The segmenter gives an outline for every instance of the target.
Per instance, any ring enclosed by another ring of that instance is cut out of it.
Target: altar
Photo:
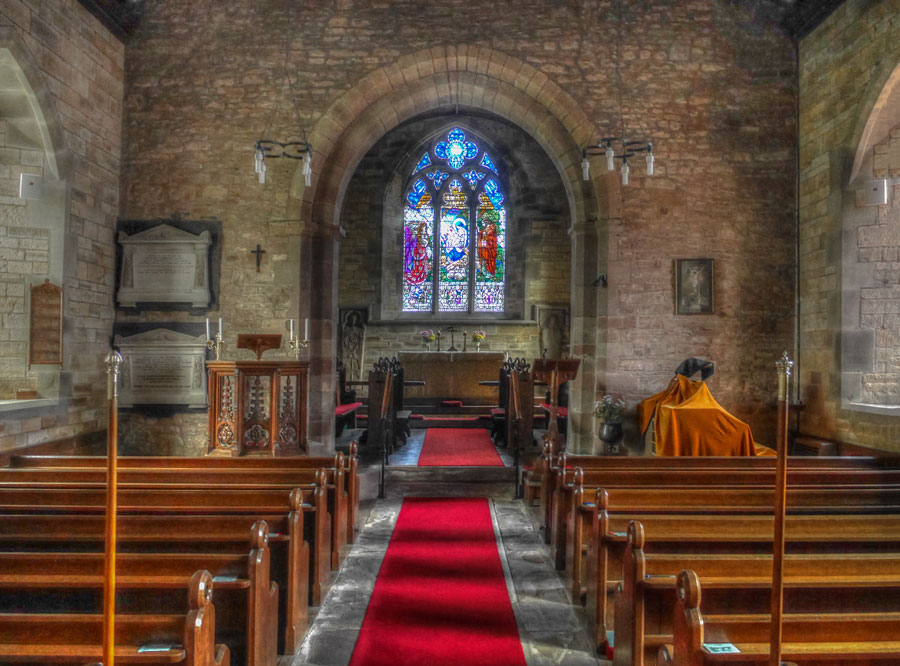
[[[424,386],[408,387],[405,392],[405,397],[411,399],[445,399],[452,398],[475,404],[497,404],[497,386],[480,386],[479,381],[498,379],[500,369],[507,356],[506,352],[492,351],[455,352],[439,351],[410,351],[399,351],[398,357],[404,369],[404,379],[411,381],[425,381]]]

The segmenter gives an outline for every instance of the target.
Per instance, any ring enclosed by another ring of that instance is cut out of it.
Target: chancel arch
[[[598,213],[592,187],[581,180],[581,146],[592,140],[595,128],[581,107],[543,73],[516,58],[488,49],[463,46],[428,49],[400,57],[396,63],[370,73],[332,105],[308,136],[317,150],[320,169],[309,188],[294,187],[286,215],[305,221],[305,242],[301,265],[301,284],[316,284],[315,295],[300,306],[301,317],[309,313],[313,338],[310,401],[310,437],[329,444],[333,440],[331,421],[334,399],[334,359],[338,350],[334,322],[338,320],[337,253],[341,215],[347,187],[362,157],[388,130],[419,115],[467,111],[492,113],[524,130],[544,150],[562,180],[569,209],[568,225],[573,254],[570,289],[571,353],[583,360],[581,373],[573,386],[570,415],[572,448],[591,447],[591,410],[598,378],[596,356],[598,333],[595,323],[599,298],[591,285],[598,267],[598,219],[606,216]]]

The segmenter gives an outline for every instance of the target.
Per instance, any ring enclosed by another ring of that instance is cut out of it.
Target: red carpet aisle
[[[418,466],[503,466],[503,462],[496,450],[486,430],[479,428],[466,429],[460,428],[429,428],[426,433],[424,444],[418,462]]]
[[[365,616],[350,666],[525,666],[525,660],[499,557],[487,499],[406,498],[403,504]]]

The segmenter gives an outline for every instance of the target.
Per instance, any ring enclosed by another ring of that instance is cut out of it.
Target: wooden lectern
[[[580,366],[580,359],[536,359],[533,364],[533,374],[535,381],[540,381],[549,385],[551,394],[549,423],[544,438],[544,443],[550,443],[552,455],[559,453],[562,446],[562,438],[559,432],[557,417],[558,395],[560,386],[564,383],[575,379]]]
[[[207,361],[209,401],[209,437],[208,454],[218,456],[275,455],[302,455],[307,453],[307,431],[308,361]]]

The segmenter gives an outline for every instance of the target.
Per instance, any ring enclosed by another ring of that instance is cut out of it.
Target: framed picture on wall
[[[675,259],[675,313],[679,315],[700,314],[712,314],[714,310],[714,259]]]

